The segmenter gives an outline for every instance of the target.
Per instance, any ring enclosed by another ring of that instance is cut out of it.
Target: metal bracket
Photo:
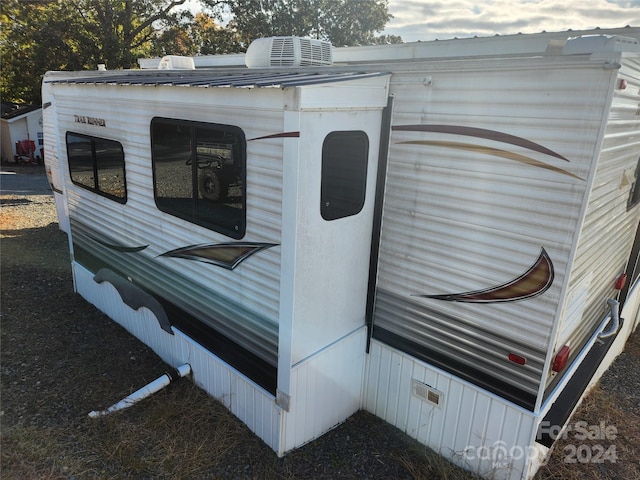
[[[276,405],[288,412],[290,411],[290,395],[287,394],[279,390],[277,390],[276,395]]]
[[[598,340],[602,340],[610,337],[615,335],[618,331],[620,326],[619,311],[619,302],[614,299],[608,299],[607,301],[611,314],[612,323],[608,331],[603,331],[597,336]]]

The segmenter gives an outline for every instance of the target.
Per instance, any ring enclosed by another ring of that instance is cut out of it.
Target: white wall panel
[[[298,447],[316,438],[345,420],[361,407],[361,392],[365,358],[366,328],[361,327],[307,359],[293,366],[291,374],[291,399],[290,410],[284,414],[283,442],[279,453],[281,454]]]
[[[489,478],[514,480],[522,478],[523,472],[528,470],[528,446],[533,447],[537,416],[496,396],[374,340],[367,358],[363,404],[364,409],[382,418],[425,445],[462,467]],[[436,406],[414,395],[411,384],[414,379],[431,386],[440,393],[440,404]]]

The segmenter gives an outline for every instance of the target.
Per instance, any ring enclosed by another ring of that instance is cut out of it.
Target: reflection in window
[[[245,156],[245,140],[243,132],[238,127],[168,119],[154,118],[151,125],[152,160],[154,176],[154,192],[156,204],[160,210],[239,240],[244,236],[246,227]]]
[[[333,220],[357,214],[363,209],[365,198],[368,153],[369,143],[366,133],[361,131],[339,131],[328,134],[324,141],[322,153],[321,196],[321,215],[326,220]]]
[[[73,183],[77,185],[124,204],[127,196],[126,189],[124,155],[122,145],[118,142],[110,140],[68,132],[66,136],[67,153],[70,175]]]

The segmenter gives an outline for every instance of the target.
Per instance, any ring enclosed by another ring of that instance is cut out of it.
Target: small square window
[[[326,220],[334,220],[357,214],[363,209],[365,198],[369,143],[367,135],[362,131],[338,131],[328,134],[324,141],[322,151],[321,198],[321,216]]]
[[[127,198],[125,175],[125,163],[122,145],[116,141],[67,132],[66,139],[67,153],[70,175],[73,183],[79,186],[121,203],[125,203]]]

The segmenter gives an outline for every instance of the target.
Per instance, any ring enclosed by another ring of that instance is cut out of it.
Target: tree
[[[237,33],[231,28],[224,28],[219,25],[214,18],[201,12],[196,14],[194,20],[190,26],[191,36],[197,48],[197,54],[207,55],[228,53],[242,51],[242,46]]]
[[[221,27],[215,18],[203,12],[199,12],[194,16],[185,13],[180,23],[175,25],[160,32],[158,40],[150,53],[155,56],[162,56],[170,54],[179,55],[204,55],[219,54],[242,51],[242,47],[235,32],[231,29]]]
[[[100,63],[104,63],[111,69],[135,67],[138,57],[148,56],[161,40],[161,32],[175,26],[190,13],[183,11],[173,11],[187,0],[145,0],[125,1],[103,0],[65,0],[33,1],[3,0],[2,5],[0,41],[0,55],[2,59],[2,75],[0,81],[0,92],[4,101],[39,103],[42,75],[48,70],[70,70],[93,69]]]
[[[383,30],[386,24],[392,16],[388,11],[388,0],[230,0],[222,2],[218,0],[201,0],[203,4],[219,11],[226,5],[233,17],[228,26],[237,31],[245,47],[254,39],[262,37],[286,35],[307,36],[327,40],[338,46],[349,45],[364,45],[378,43],[375,34]],[[401,42],[400,37],[385,37],[385,41]]]
[[[3,1],[1,18],[2,26],[0,34],[0,55],[2,59],[2,74],[0,78],[0,90],[4,101],[31,103],[39,103],[42,74],[48,70],[55,69],[77,69],[83,67],[82,62],[77,54],[77,42],[73,40],[71,32],[76,31],[78,27],[70,13],[69,5],[63,2],[39,3],[30,3],[9,0]]]
[[[200,0],[201,4],[209,8],[212,15],[203,13],[193,14],[185,8],[186,0],[2,0],[0,39],[0,57],[2,61],[0,92],[4,101],[40,103],[42,77],[47,70],[71,70],[94,69],[103,62],[108,69],[135,68],[137,58],[170,54],[193,55],[237,52],[245,50],[254,38],[278,35],[310,36],[330,41],[337,46],[401,41],[400,37],[376,37],[391,17],[388,11],[388,0]],[[224,29],[219,22],[224,14],[232,14],[232,19]]]

